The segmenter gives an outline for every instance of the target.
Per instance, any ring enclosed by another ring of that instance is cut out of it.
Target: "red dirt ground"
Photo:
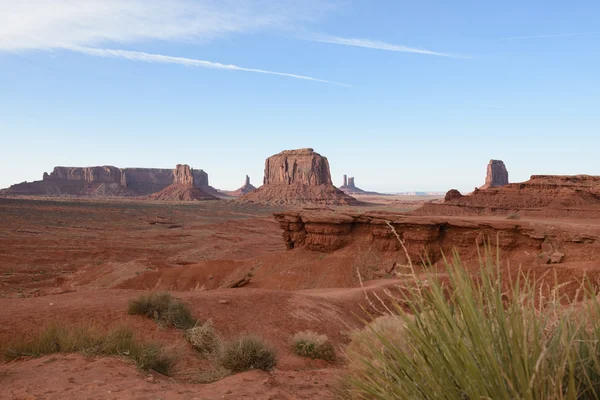
[[[23,199],[0,197],[0,343],[40,330],[49,323],[92,323],[106,328],[127,325],[143,339],[159,341],[180,355],[173,377],[139,372],[129,361],[116,358],[58,354],[35,359],[21,359],[0,365],[0,398],[15,399],[312,399],[331,399],[337,377],[344,372],[343,350],[350,330],[358,327],[366,305],[356,272],[360,271],[368,290],[380,291],[400,283],[390,271],[399,255],[373,248],[361,229],[352,234],[353,241],[342,249],[331,252],[319,252],[301,248],[287,251],[280,227],[273,217],[276,208],[236,202],[218,201],[184,203],[126,200]],[[279,361],[276,370],[269,373],[254,371],[234,375],[212,384],[192,384],[195,375],[209,367],[185,341],[178,330],[159,328],[154,322],[142,317],[126,315],[128,299],[154,289],[171,290],[186,303],[199,320],[212,319],[216,330],[227,340],[244,333],[255,333],[264,337],[278,349]],[[313,330],[327,335],[342,356],[334,363],[307,360],[291,354],[289,338],[301,330]],[[556,266],[561,282],[581,277],[584,271],[598,274],[600,267],[595,246],[584,248],[591,252],[578,254],[580,242],[567,245],[565,262]],[[584,235],[587,241],[600,237],[600,220],[542,219],[533,217],[520,220],[518,224],[532,228]],[[424,203],[397,198],[382,206],[336,207],[346,211],[383,210],[406,211]],[[506,217],[473,217],[469,220],[492,224]],[[514,259],[520,259],[530,248],[513,248]],[[241,280],[250,281],[241,288],[229,288]]]

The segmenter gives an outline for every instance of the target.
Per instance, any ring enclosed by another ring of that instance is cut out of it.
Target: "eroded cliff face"
[[[313,151],[315,150],[308,148],[307,149],[287,150],[268,158],[265,163],[264,182],[265,185],[283,185],[302,184],[311,186],[326,185],[332,185],[328,159]]]
[[[357,200],[332,185],[328,160],[308,147],[309,149],[287,150],[268,158],[265,163],[264,184],[259,188],[240,197],[237,201],[281,205],[314,204],[339,205],[358,204]]]
[[[388,223],[392,226],[406,247],[409,256],[415,262],[426,259],[434,263],[442,260],[443,253],[449,257],[456,248],[463,257],[472,261],[478,259],[478,248],[488,242],[494,250],[498,245],[502,256],[518,268],[519,264],[532,265],[556,264],[565,262],[600,261],[599,231],[597,227],[568,227],[559,230],[551,224],[492,219],[488,220],[444,217],[422,217],[396,213],[368,212],[363,214],[328,211],[305,210],[301,211],[287,211],[274,214],[283,232],[282,236],[288,249],[304,248],[310,250],[330,253],[345,248],[354,248],[360,251],[397,252],[400,258],[404,256],[404,250]]]
[[[508,172],[505,165],[503,161],[499,160],[490,160],[487,169],[485,184],[481,188],[501,187],[509,184]]]

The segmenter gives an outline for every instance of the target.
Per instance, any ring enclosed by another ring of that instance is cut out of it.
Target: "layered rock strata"
[[[246,202],[264,203],[278,205],[311,204],[329,204],[334,205],[359,204],[357,200],[338,189],[332,184],[328,160],[311,149],[287,150],[268,158],[265,163],[263,186],[241,197],[237,201]]]

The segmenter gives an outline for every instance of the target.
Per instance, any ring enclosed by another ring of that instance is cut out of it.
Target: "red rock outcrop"
[[[188,165],[178,164],[173,171],[174,183],[160,191],[151,195],[150,198],[154,200],[171,201],[183,201],[206,200],[215,200],[219,199],[215,196],[202,190],[196,183],[192,168]]]
[[[301,149],[297,150],[287,150],[268,158],[265,163],[264,184],[260,188],[240,197],[237,201],[246,202],[264,203],[280,205],[308,204],[328,204],[332,205],[359,204],[357,200],[333,186],[331,179],[328,160],[311,149]]]
[[[327,185],[332,185],[328,160],[310,148],[294,150],[287,150],[268,158],[265,163],[264,179],[263,185],[287,185],[300,184],[312,186]]]
[[[148,195],[162,190],[181,178],[176,177],[179,166],[175,170],[167,169],[141,168],[126,168],[122,169],[112,166],[98,166],[94,167],[55,167],[50,174],[44,172],[42,181],[26,182],[14,185],[7,189],[2,193],[17,195],[63,195],[86,196],[133,196]],[[183,178],[187,172],[183,171],[182,179],[189,181],[193,178],[194,184],[205,191],[212,189],[208,184],[208,175],[202,170],[195,170],[185,166],[180,166],[187,169],[188,176]]]
[[[508,172],[505,165],[503,161],[499,160],[490,160],[487,169],[485,184],[480,188],[483,189],[494,187],[499,187],[504,186],[509,184]]]
[[[541,175],[533,175],[528,181],[520,183],[514,183],[499,187],[476,190],[469,195],[455,198],[447,201],[442,204],[426,204],[412,213],[421,215],[506,215],[517,212],[522,216],[565,217],[579,217],[583,218],[600,217],[600,176],[577,175],[573,176]]]
[[[387,194],[378,193],[371,191],[366,191],[362,189],[355,186],[355,177],[348,177],[345,174],[343,177],[344,186],[343,184],[339,189],[347,194],[353,196],[368,195],[383,196]]]
[[[450,189],[446,194],[444,200],[444,202],[449,202],[453,200],[461,198],[463,196],[459,191],[455,189]]]
[[[236,197],[242,196],[256,190],[256,187],[251,184],[250,181],[250,177],[246,174],[245,182],[243,186],[238,189],[234,191],[223,191],[223,193],[229,196]]]
[[[478,246],[488,242],[494,247],[498,245],[501,250],[501,255],[516,265],[520,263],[528,266],[567,262],[579,262],[600,261],[600,231],[596,226],[566,225],[558,228],[553,222],[533,224],[529,222],[498,219],[464,218],[417,216],[398,213],[380,212],[353,213],[347,212],[305,210],[274,213],[275,218],[283,231],[282,235],[288,249],[302,248],[313,251],[332,252],[345,248],[356,248],[362,251],[397,252],[399,257],[405,256],[402,247],[387,222],[391,224],[406,247],[409,256],[415,263],[427,258],[432,262],[441,261],[443,254],[450,256],[453,249],[458,249],[460,254],[471,260],[478,260]]]

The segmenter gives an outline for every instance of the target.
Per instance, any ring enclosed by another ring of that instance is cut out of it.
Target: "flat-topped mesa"
[[[122,172],[119,168],[112,166],[77,167],[61,167],[59,166],[54,168],[50,174],[44,172],[43,180],[56,180],[79,181],[93,182],[116,183],[120,184],[122,177]]]
[[[504,186],[509,184],[508,172],[505,165],[503,161],[499,160],[490,160],[487,167],[487,171],[485,183],[481,188],[482,189],[493,187],[499,187]]]
[[[268,158],[265,163],[264,182],[265,185],[285,185],[302,184],[311,186],[328,185],[332,185],[328,160],[310,148],[305,149],[291,150],[283,151],[275,155]]]
[[[177,181],[191,183],[195,186],[204,189],[208,188],[208,175],[202,170],[195,170],[186,165],[179,165],[174,169],[140,168],[120,168],[113,166],[69,167],[56,166],[51,173],[44,173],[41,181],[17,184],[4,191],[9,194],[44,195],[106,196],[143,196],[158,192]]]
[[[237,201],[285,205],[317,204],[334,205],[359,204],[357,200],[333,186],[331,178],[328,160],[310,148],[283,151],[266,159],[265,164],[263,186],[251,192],[240,197]]]

